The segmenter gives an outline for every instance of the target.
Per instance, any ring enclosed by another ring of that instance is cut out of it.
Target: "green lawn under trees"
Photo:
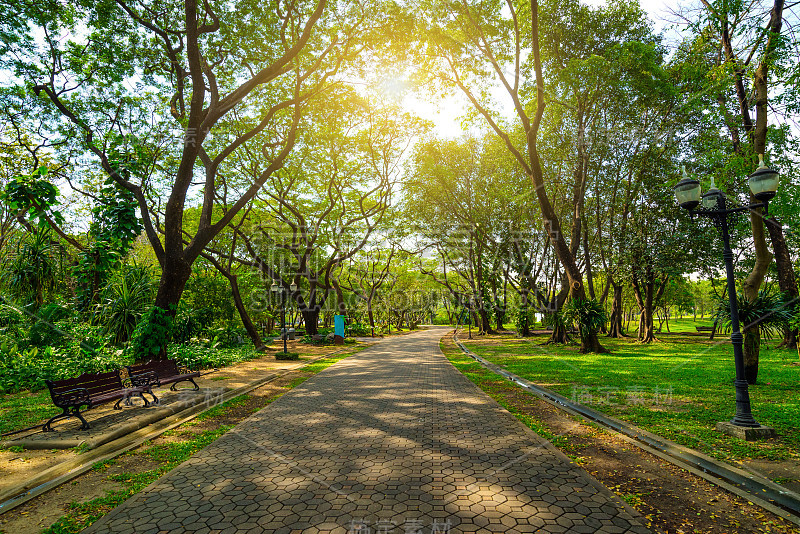
[[[696,336],[662,336],[663,343],[643,345],[632,339],[603,339],[604,345],[611,350],[611,354],[579,354],[576,346],[542,345],[548,337],[540,335],[524,339],[486,340],[476,339],[472,341],[462,339],[472,351],[518,375],[596,409],[634,424],[661,436],[722,459],[768,458],[774,460],[800,457],[800,392],[798,385],[798,351],[762,347],[758,384],[749,388],[754,416],[762,424],[774,427],[780,436],[778,440],[758,443],[746,442],[722,434],[714,429],[716,422],[730,419],[735,412],[734,373],[732,347],[727,341],[712,342]],[[466,374],[480,365],[468,358],[462,358],[455,361]]]

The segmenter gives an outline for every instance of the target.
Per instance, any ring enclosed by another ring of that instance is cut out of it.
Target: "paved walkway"
[[[88,533],[144,534],[167,533],[289,533],[418,534],[526,532],[641,533],[648,532],[611,493],[484,394],[448,363],[438,348],[438,340],[445,331],[440,328],[386,340],[335,365],[298,386],[90,527]]]

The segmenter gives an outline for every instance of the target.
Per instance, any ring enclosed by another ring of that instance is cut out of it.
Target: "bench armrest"
[[[194,372],[193,370],[188,367],[184,365],[177,365],[178,373],[181,374],[189,374]]]
[[[144,387],[161,386],[160,381],[156,372],[152,371],[147,371],[130,376],[131,384],[135,387]]]
[[[89,392],[87,388],[77,388],[59,393],[51,394],[52,400],[55,405],[62,408],[75,407],[85,404],[90,406],[91,402]]]

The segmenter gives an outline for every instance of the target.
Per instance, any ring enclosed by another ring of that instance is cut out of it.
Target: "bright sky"
[[[460,93],[435,103],[430,101],[424,97],[419,98],[409,92],[404,95],[403,102],[405,107],[422,117],[431,121],[435,124],[434,133],[437,137],[460,137],[463,133],[460,118],[469,105],[468,101]],[[677,8],[677,2],[668,3],[664,0],[639,0],[641,6],[654,23],[656,31],[662,31],[668,24],[667,19],[669,15],[669,9]],[[596,6],[605,4],[607,0],[581,0],[586,4]]]

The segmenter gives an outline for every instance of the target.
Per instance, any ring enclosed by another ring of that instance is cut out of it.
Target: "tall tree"
[[[155,304],[172,314],[191,272],[191,265],[285,163],[296,142],[298,126],[307,100],[327,87],[333,77],[365,49],[382,29],[391,34],[394,26],[385,18],[378,23],[375,3],[329,3],[325,0],[314,0],[286,3],[240,2],[235,5],[193,0],[167,2],[104,0],[100,2],[50,3],[23,1],[14,6],[27,23],[10,27],[2,66],[33,91],[41,122],[35,126],[65,139],[136,199],[147,236],[160,263],[162,272]],[[226,191],[233,160],[248,150],[261,154],[258,171],[225,212],[214,211],[218,197]],[[121,133],[142,160],[140,167],[159,167],[159,172],[123,174],[114,163],[108,140]],[[182,217],[198,185],[202,187],[200,224],[187,236]],[[152,149],[166,137],[175,139],[156,162]]]

